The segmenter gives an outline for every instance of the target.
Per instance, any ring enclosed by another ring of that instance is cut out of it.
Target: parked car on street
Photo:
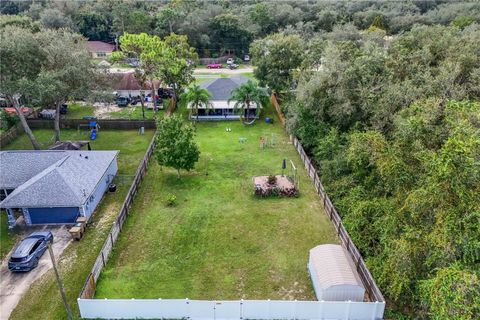
[[[232,69],[236,69],[240,66],[238,64],[232,63],[233,64],[229,64],[228,67],[229,69],[234,70]]]
[[[209,69],[218,69],[223,67],[223,65],[221,64],[208,64],[207,67]]]
[[[174,96],[175,95],[173,89],[171,88],[159,88],[158,91],[158,96],[162,98],[163,99],[168,99]]]
[[[229,65],[234,64],[234,59],[232,58],[228,58],[226,62],[228,66]]]
[[[130,104],[130,99],[127,97],[122,96],[118,96],[116,99],[116,103],[118,106],[119,107],[124,107],[128,106],[129,102]]]
[[[54,119],[56,115],[56,110],[54,109],[44,109],[39,113],[39,117],[42,119]]]
[[[60,110],[60,114],[64,115],[67,114],[68,109],[68,105],[65,103],[61,105]]]
[[[244,61],[246,62],[250,61],[250,56],[249,55],[245,55],[244,57]]]
[[[14,250],[9,260],[8,265],[9,270],[13,272],[25,272],[29,271],[33,269],[38,266],[38,261],[47,249],[48,243],[53,243],[53,234],[49,231],[43,231],[41,232],[34,232],[22,240],[20,242]]]
[[[33,109],[28,107],[22,106],[24,107],[20,107],[20,111],[26,116],[30,115],[33,111]],[[17,113],[16,109],[13,107],[7,107],[2,109],[7,113],[12,115]]]

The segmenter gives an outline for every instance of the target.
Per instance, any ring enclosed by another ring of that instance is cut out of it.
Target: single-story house
[[[129,72],[124,74],[119,82],[114,86],[116,95],[119,96],[131,98],[136,97],[140,97],[143,89],[145,96],[151,94],[152,88],[152,82],[148,81],[142,87],[137,80],[132,72]],[[158,89],[160,85],[160,81],[154,79],[153,84],[155,89]]]
[[[89,52],[92,58],[97,59],[107,59],[115,50],[115,45],[113,44],[108,43],[100,41],[87,41],[87,49]]]
[[[228,102],[231,96],[232,91],[244,83],[248,82],[249,78],[239,76],[238,77],[224,78],[219,78],[200,84],[201,87],[208,90],[211,95],[210,102],[212,106],[208,111],[204,107],[198,109],[198,121],[207,120],[238,120],[240,116],[239,112],[234,110],[235,101]],[[250,109],[250,117],[255,116],[257,105],[252,102]],[[192,115],[192,119],[197,119],[197,115]],[[187,108],[191,108],[190,104]]]
[[[7,213],[9,226],[13,227],[16,223],[15,212],[21,212],[27,225],[57,224],[74,224],[78,216],[90,218],[117,172],[117,159],[118,151],[105,151],[29,150],[22,150],[18,151],[0,151],[0,208],[5,209]]]
[[[364,301],[365,289],[357,272],[354,264],[348,253],[341,245],[331,244],[319,245],[310,250],[308,266],[314,289],[318,300],[331,301]]]

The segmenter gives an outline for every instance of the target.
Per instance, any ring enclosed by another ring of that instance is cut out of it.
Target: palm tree
[[[249,80],[247,82],[234,89],[228,102],[235,101],[234,108],[236,110],[240,109],[241,113],[240,117],[244,125],[248,125],[253,124],[260,113],[262,106],[262,99],[269,96],[265,88],[259,87],[254,81]],[[255,112],[255,116],[250,120],[250,108],[252,104],[256,104]]]
[[[211,95],[209,91],[201,87],[197,84],[194,84],[188,88],[186,92],[182,94],[182,98],[190,107],[189,115],[192,116],[192,111],[194,111],[196,115],[196,120],[198,121],[199,108],[204,108],[207,110],[213,107],[213,106],[210,100]]]

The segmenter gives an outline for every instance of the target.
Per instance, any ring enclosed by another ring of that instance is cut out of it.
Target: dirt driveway
[[[8,258],[10,254],[2,261],[0,277],[0,320],[7,320],[14,309],[22,297],[27,291],[32,283],[38,279],[52,267],[51,261],[47,250],[39,261],[38,267],[27,273],[13,273],[8,270]],[[49,226],[36,229],[34,230],[37,231],[47,229],[52,231],[54,238],[53,247],[54,254],[57,260],[72,239],[66,227],[62,226]],[[30,228],[26,234],[28,234],[33,231],[35,231]]]

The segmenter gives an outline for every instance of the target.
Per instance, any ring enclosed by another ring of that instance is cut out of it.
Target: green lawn
[[[144,136],[139,135],[137,130],[100,130],[98,137],[92,144],[92,150],[121,150],[118,157],[119,171],[114,181],[117,185],[117,192],[106,194],[93,216],[92,224],[88,227],[84,238],[78,242],[72,242],[65,250],[58,262],[60,271],[66,291],[70,305],[75,313],[75,317],[79,318],[76,300],[86,278],[89,273],[98,254],[104,242],[133,179],[134,174],[153,136],[153,131],[147,131]],[[34,283],[11,315],[11,319],[67,319],[52,269],[39,280]],[[28,139],[23,135],[10,144],[7,149],[31,149]],[[53,131],[47,130],[33,130],[40,142],[49,141],[53,135]],[[83,133],[79,133],[75,130],[62,130],[62,140],[82,138]],[[5,213],[2,212],[2,233],[4,228]],[[4,242],[2,235],[2,248]]]
[[[161,168],[153,162],[143,182],[139,193],[109,262],[99,278],[96,298],[178,298],[205,299],[315,299],[307,267],[309,249],[321,243],[337,243],[334,229],[323,210],[321,202],[303,168],[298,155],[280,125],[270,125],[261,120],[253,126],[245,127],[239,122],[198,123],[197,139],[201,150],[201,158],[195,170],[177,179],[176,171],[168,168]],[[297,166],[300,177],[301,196],[297,198],[282,198],[258,199],[253,196],[252,176],[281,173],[282,158],[292,159]],[[275,133],[276,146],[262,151],[259,146],[259,136],[270,136]],[[176,195],[178,204],[174,207],[167,207],[166,201],[170,194]],[[248,139],[244,144],[239,143],[240,136]],[[233,128],[231,132],[226,132],[225,127]]]
[[[94,107],[90,105],[81,105],[77,103],[72,103],[68,104],[68,110],[66,116],[69,119],[83,119],[84,116],[94,116]]]

